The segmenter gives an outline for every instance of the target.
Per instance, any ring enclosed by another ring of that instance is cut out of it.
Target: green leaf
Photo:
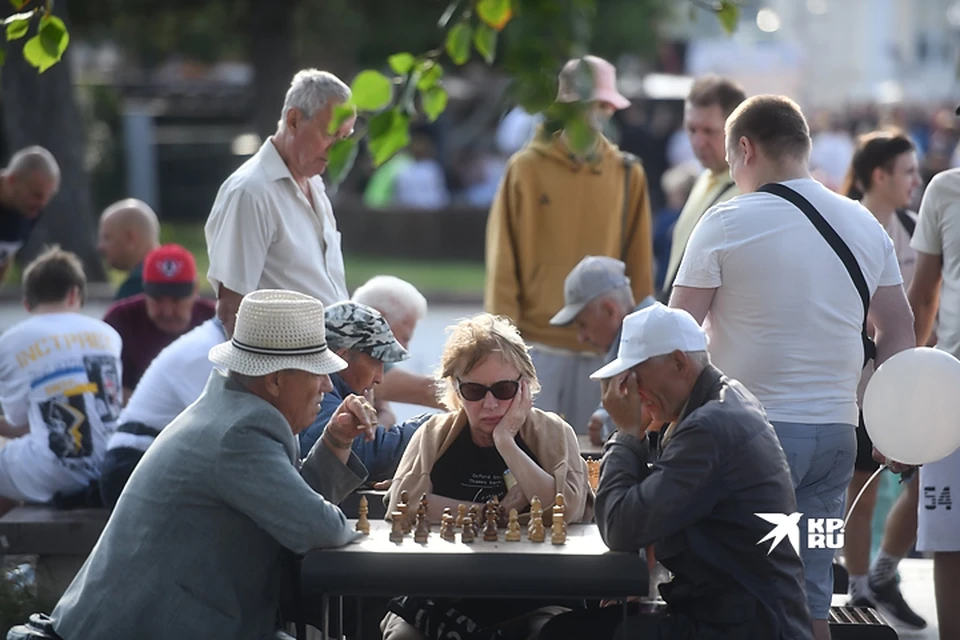
[[[393,71],[399,75],[407,75],[413,68],[416,61],[415,57],[409,53],[404,52],[392,55],[388,57],[388,63]]]
[[[33,66],[37,68],[41,74],[55,64],[58,60],[50,55],[42,44],[40,35],[35,35],[26,42],[23,49],[23,54],[26,61]]]
[[[351,87],[353,104],[359,109],[369,111],[377,111],[388,105],[392,98],[392,92],[393,86],[391,80],[379,72],[372,70],[366,70],[359,73],[352,82]]]
[[[41,44],[48,55],[58,61],[60,60],[69,42],[69,35],[63,22],[59,17],[47,14],[39,21],[38,33]]]
[[[446,108],[448,100],[448,93],[443,87],[435,86],[421,93],[421,98],[423,109],[427,116],[430,122],[434,122]]]
[[[462,65],[467,62],[470,56],[470,52],[471,38],[473,30],[469,24],[463,23],[459,23],[451,28],[447,35],[445,48],[448,55],[456,65]]]
[[[578,154],[584,154],[593,148],[596,141],[597,133],[588,123],[583,113],[579,113],[569,118],[565,123],[564,129],[572,151]]]
[[[4,49],[0,49],[0,65],[1,67],[5,63],[6,53]]]
[[[716,10],[717,17],[721,25],[728,34],[733,34],[739,21],[739,14],[740,10],[738,5],[732,0],[721,0],[719,9]]]
[[[394,108],[377,115],[371,120],[368,132],[368,142],[370,151],[373,156],[374,166],[379,167],[388,160],[397,152],[409,144],[409,118]]]
[[[495,30],[500,31],[512,17],[511,0],[480,0],[477,5],[477,13],[481,20]]]
[[[356,138],[351,137],[337,142],[331,147],[328,153],[328,161],[327,168],[324,174],[325,180],[329,185],[336,185],[342,182],[353,166],[357,156],[359,148],[358,142]]]
[[[417,88],[424,91],[436,85],[442,77],[443,73],[443,69],[441,65],[433,60],[425,63],[420,71],[421,75],[417,82]]]
[[[335,106],[333,116],[327,128],[328,134],[334,134],[341,128],[344,123],[348,119],[356,114],[356,110],[351,101],[347,103],[341,104]]]
[[[28,19],[21,19],[10,23],[7,25],[6,34],[7,40],[10,41],[16,40],[25,36],[28,31],[30,23]]]
[[[492,64],[495,58],[498,33],[486,25],[479,25],[474,34],[474,45],[476,49],[488,64]]]
[[[24,7],[30,0],[10,0],[11,5],[18,11]]]

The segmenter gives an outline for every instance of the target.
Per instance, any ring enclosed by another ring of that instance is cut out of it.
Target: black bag
[[[431,599],[406,596],[391,599],[388,607],[389,611],[399,616],[422,633],[427,640],[503,640],[504,636],[501,630],[485,628],[447,603],[439,603]]]
[[[843,263],[855,286],[860,296],[863,308],[862,340],[864,352],[864,366],[876,356],[876,344],[867,332],[867,318],[870,302],[869,291],[864,277],[857,261],[849,247],[817,210],[806,198],[791,188],[779,183],[769,183],[760,187],[757,191],[773,194],[788,201],[798,208],[806,216],[832,248]]]
[[[63,640],[55,632],[50,618],[46,614],[36,613],[31,615],[27,624],[15,626],[10,629],[6,635],[7,640]]]

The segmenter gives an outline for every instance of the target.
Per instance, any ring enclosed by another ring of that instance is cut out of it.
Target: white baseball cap
[[[590,378],[598,380],[614,377],[654,357],[671,353],[676,350],[687,352],[703,351],[707,350],[707,337],[702,328],[690,314],[684,310],[668,307],[658,302],[634,312],[624,318],[617,358],[613,361],[591,374]]]

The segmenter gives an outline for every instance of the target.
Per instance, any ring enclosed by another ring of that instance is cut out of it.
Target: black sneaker
[[[925,629],[928,623],[908,606],[902,595],[897,580],[893,579],[883,584],[877,584],[873,580],[868,581],[869,593],[861,597],[871,601],[882,614],[898,624],[913,630]]]

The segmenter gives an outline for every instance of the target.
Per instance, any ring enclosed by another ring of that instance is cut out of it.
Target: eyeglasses
[[[458,385],[458,391],[461,397],[465,400],[474,402],[483,400],[489,391],[495,398],[502,401],[513,399],[518,392],[520,383],[520,377],[516,380],[507,380],[499,381],[488,387],[479,383],[469,382],[463,382],[457,379]]]

